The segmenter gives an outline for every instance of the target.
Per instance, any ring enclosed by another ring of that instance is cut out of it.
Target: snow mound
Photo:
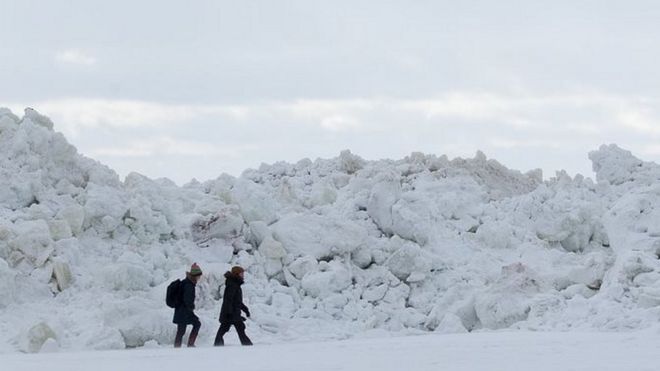
[[[194,181],[181,187],[166,179],[153,180],[133,172],[122,181],[110,168],[77,153],[46,117],[29,108],[22,118],[0,108],[0,334],[0,348],[40,353],[62,349],[110,349],[170,344],[174,330],[171,310],[164,305],[165,288],[172,279],[181,278],[192,262],[198,262],[205,273],[197,288],[197,311],[203,323],[199,341],[210,343],[215,333],[224,281],[222,274],[234,264],[247,268],[244,295],[253,315],[247,327],[255,340],[343,338],[372,330],[404,332],[435,331],[449,333],[503,329],[562,330],[626,330],[644,328],[657,322],[660,303],[660,218],[660,166],[640,160],[612,144],[590,153],[597,181],[560,172],[544,182],[539,171],[524,173],[509,169],[479,152],[472,160],[414,153],[401,160],[367,161],[346,150],[335,159],[302,160],[294,164],[280,162],[247,170],[238,178],[224,174],[203,183]]]

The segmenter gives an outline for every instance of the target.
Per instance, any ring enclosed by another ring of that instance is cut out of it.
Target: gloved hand
[[[245,311],[244,311],[247,317],[250,318],[251,315],[249,309],[246,308]]]
[[[246,318],[242,316],[240,318],[244,323],[246,320]]]

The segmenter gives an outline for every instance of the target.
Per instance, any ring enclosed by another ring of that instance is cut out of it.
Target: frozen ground
[[[289,371],[362,371],[366,370],[393,371],[407,370],[484,371],[652,371],[658,370],[658,353],[660,349],[660,336],[646,332],[633,334],[613,333],[545,333],[520,331],[488,333],[429,335],[371,339],[356,339],[339,341],[280,344],[258,344],[253,347],[228,346],[224,348],[205,347],[193,349],[148,349],[27,355],[22,354],[2,355],[3,369],[15,371],[47,370],[52,371],[83,371],[152,370],[165,371],[196,370]]]
[[[544,180],[539,171],[524,173],[509,169],[479,152],[471,160],[416,153],[399,160],[366,161],[346,150],[334,159],[302,160],[294,164],[276,163],[245,171],[239,178],[225,175],[203,182],[193,181],[181,187],[166,179],[152,179],[133,173],[122,179],[107,167],[76,152],[48,118],[28,108],[22,118],[0,108],[0,353],[25,352],[104,350],[158,346],[169,347],[173,338],[172,311],[164,303],[165,286],[197,261],[205,272],[197,290],[196,310],[203,324],[198,341],[209,345],[216,330],[225,270],[238,263],[247,269],[244,295],[253,315],[247,330],[256,342],[273,343],[347,339],[369,333],[402,335],[480,333],[476,339],[489,340],[482,332],[503,330],[628,332],[656,327],[660,319],[660,166],[642,160],[615,145],[605,145],[589,153],[596,179],[559,173]],[[454,337],[428,337],[441,342]]]

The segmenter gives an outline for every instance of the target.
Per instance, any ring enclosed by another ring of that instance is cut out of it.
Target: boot
[[[195,343],[197,336],[197,334],[196,333],[189,335],[188,343],[187,347],[195,347]]]
[[[215,338],[214,345],[215,346],[224,346],[223,334],[219,332],[218,332]]]
[[[249,346],[253,345],[249,337],[246,335],[245,331],[245,327],[244,325],[242,326],[236,326],[236,328],[241,344],[245,346]]]
[[[228,331],[231,325],[232,324],[226,323],[221,323],[221,324],[217,332],[214,343],[214,346],[224,346],[224,342],[223,337]]]
[[[249,346],[253,345],[253,344],[249,338],[245,333],[241,334],[239,336],[240,341],[243,346]]]
[[[196,316],[195,318],[195,322],[193,323],[193,327],[188,339],[188,347],[195,347],[195,342],[199,332],[201,325],[201,324]]]
[[[174,343],[174,347],[176,348],[180,348],[182,344],[182,340],[185,333],[185,329],[186,329],[185,325],[181,326],[180,324],[177,328],[177,330]]]

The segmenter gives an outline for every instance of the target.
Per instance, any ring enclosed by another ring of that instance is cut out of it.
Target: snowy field
[[[52,371],[85,371],[152,370],[165,371],[196,370],[289,371],[362,371],[366,370],[393,371],[409,370],[414,371],[434,370],[455,371],[653,371],[659,370],[660,335],[647,333],[580,333],[498,332],[494,333],[427,335],[373,339],[356,339],[341,341],[279,344],[258,344],[252,347],[228,346],[223,348],[203,347],[192,349],[147,349],[26,355],[22,354],[4,355],[0,358],[4,369],[15,371],[47,370]]]
[[[589,153],[596,179],[562,172],[543,177],[539,170],[521,174],[480,153],[469,159],[414,153],[401,160],[367,161],[346,150],[335,158],[263,165],[235,177],[223,173],[215,179],[178,186],[167,179],[152,179],[133,173],[122,179],[111,169],[76,152],[48,118],[29,108],[22,118],[0,108],[0,351],[3,365],[16,363],[16,367],[84,367],[83,362],[110,369],[166,369],[189,362],[244,362],[253,369],[310,369],[310,363],[321,369],[399,368],[512,369],[639,369],[650,364],[658,337],[636,332],[656,328],[660,320],[660,165],[642,160],[615,145],[604,145]],[[210,345],[217,327],[225,271],[235,264],[246,268],[245,301],[252,313],[247,331],[258,347],[170,351],[174,335],[171,309],[164,306],[165,289],[170,281],[181,277],[194,261],[205,271],[197,287],[196,310],[203,325],[197,342]],[[383,340],[358,340],[379,333]],[[10,354],[18,352],[50,354],[33,356]],[[123,350],[119,352],[77,352]]]

